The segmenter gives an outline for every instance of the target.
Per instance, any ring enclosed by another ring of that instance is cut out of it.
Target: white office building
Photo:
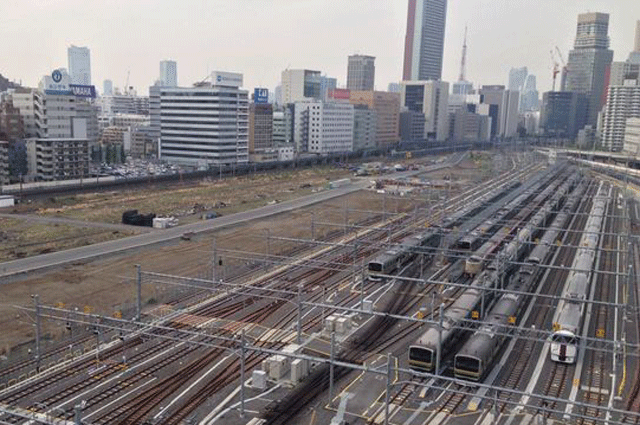
[[[626,122],[626,126],[623,151],[627,154],[634,157],[640,157],[640,118],[628,118]]]
[[[248,162],[248,91],[241,89],[243,78],[242,74],[215,71],[211,75],[211,82],[197,84],[193,87],[165,87],[157,85],[150,88],[150,116],[152,135],[159,140],[159,158],[174,163],[201,168],[214,165],[222,165],[244,163]]]
[[[317,71],[301,69],[293,70],[287,69],[281,73],[281,96],[282,104],[286,104],[305,101],[315,99],[320,99],[322,95],[322,88],[323,84],[321,72]],[[325,85],[328,83],[325,80]]]
[[[601,138],[602,145],[605,150],[616,151],[622,151],[624,143],[627,119],[636,117],[640,118],[640,85],[638,79],[631,80],[629,79],[624,81],[624,85],[610,86],[608,90],[607,101],[599,117],[598,124],[598,128]]]
[[[90,49],[86,47],[79,47],[71,45],[68,49],[68,60],[69,74],[71,77],[71,83],[79,85],[91,85]]]
[[[23,88],[25,89],[16,89],[11,95],[13,106],[19,110],[24,123],[24,137],[26,138],[37,137],[37,133],[35,109],[36,90]]]
[[[177,87],[177,62],[169,60],[165,60],[160,62],[160,85],[167,87]]]
[[[344,102],[331,102],[312,101],[308,102],[296,102],[295,106],[294,133],[294,141],[298,152],[304,152],[322,154],[349,152],[353,150],[354,123],[354,105]]]
[[[427,81],[403,81],[401,91],[401,105],[411,111],[422,113],[425,117],[425,136],[428,140],[445,141],[449,133],[448,115],[449,83],[440,81],[429,80]]]
[[[520,93],[517,91],[507,90],[503,85],[494,85],[490,86],[484,86],[479,90],[482,105],[489,105],[485,108],[480,108],[480,113],[491,116],[492,120],[492,126],[491,133],[492,137],[508,138],[514,137],[517,133],[519,118],[519,107]]]

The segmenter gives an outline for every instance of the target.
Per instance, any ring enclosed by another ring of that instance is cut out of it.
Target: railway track
[[[202,311],[197,311],[197,313],[209,316],[218,317],[221,315],[235,315],[239,314],[252,303],[245,298],[240,301],[234,301],[228,305],[229,301],[204,307]],[[147,414],[157,406],[160,402],[168,396],[163,392],[154,391],[155,396],[150,396],[148,391],[145,391],[146,399],[139,402],[142,403],[129,410],[129,412],[135,412],[136,416],[128,415],[136,420],[138,416],[145,417],[140,413],[146,410]],[[214,392],[237,379],[238,371],[237,365],[232,367],[227,368],[223,374],[206,384],[208,389],[202,393]],[[114,385],[106,389],[102,390],[94,396],[92,396],[93,401],[89,401],[92,407],[97,407],[111,398],[117,396],[123,387],[122,382],[132,384],[135,382],[123,380],[119,385]],[[254,323],[263,321],[268,317],[272,315],[279,310],[279,306],[275,305],[270,305],[259,309],[251,315],[244,318],[246,323]],[[172,356],[166,356],[161,360],[153,365],[149,370],[157,371],[175,362],[182,355],[190,353],[179,351]],[[62,402],[65,397],[70,397],[76,394],[83,389],[88,388],[83,384],[77,383],[78,386],[73,386],[68,388],[62,392],[54,399],[48,400],[54,402]],[[396,299],[391,307],[391,311],[402,312],[408,311],[401,308],[403,304],[407,304],[409,299],[414,296],[410,291],[406,291],[405,295]],[[376,325],[372,335],[376,338],[381,338],[385,331],[391,327],[395,322],[384,319]],[[187,415],[198,406],[199,401],[195,399],[189,399],[177,412],[176,417],[183,415]],[[360,341],[355,343],[353,349],[360,355],[368,352],[372,347],[371,342],[366,342]],[[112,349],[104,351],[102,354],[103,361],[112,358],[116,358],[120,356],[123,345],[120,345],[120,352],[118,346]],[[315,271],[316,279],[307,283],[305,287],[310,287],[317,286],[317,281],[329,278],[328,273],[319,273]],[[77,371],[92,363],[86,363],[78,362],[78,366],[73,366],[65,372]],[[370,246],[366,246],[359,251],[359,256],[366,256],[367,249],[372,253],[374,249]],[[100,380],[92,379],[86,380],[92,385],[102,379],[114,374],[110,372],[100,376]],[[354,259],[347,253],[342,256],[341,260],[346,263]],[[220,357],[221,353],[215,353],[211,352],[211,361]],[[140,359],[149,358],[150,352],[144,352],[140,354]],[[248,366],[255,366],[260,360],[259,356],[256,356],[256,363],[248,363]],[[410,227],[405,223],[397,227],[405,227],[405,231],[409,231]],[[457,203],[451,202],[447,208],[453,208]],[[327,259],[335,259],[335,255],[328,254]],[[42,390],[43,386],[39,386],[32,394]],[[59,383],[64,375],[57,375]],[[29,407],[39,410],[34,403]],[[42,382],[44,387],[48,386],[52,382],[46,383]],[[17,399],[8,398],[12,403],[17,401]],[[337,231],[336,237],[342,234],[342,231]],[[290,314],[286,321],[290,322],[291,316]],[[180,322],[174,322],[175,326],[179,326]],[[180,377],[174,385],[179,385]],[[460,195],[460,200],[464,200],[463,195]],[[24,394],[18,398],[25,399]],[[131,364],[135,363],[132,356]],[[314,274],[310,271],[308,277]],[[283,285],[290,284],[286,281]],[[125,423],[137,423],[135,422],[122,422]],[[260,290],[257,288],[251,288],[255,290]],[[105,423],[116,423],[107,421]],[[416,228],[420,224],[415,224]],[[268,280],[273,282],[273,278]],[[298,270],[303,267],[297,267]],[[247,297],[250,300],[252,296]]]
[[[602,350],[595,351],[590,349],[591,359],[587,362],[589,367],[583,377],[583,402],[592,405],[582,409],[582,415],[592,419],[578,418],[577,423],[581,425],[586,424],[596,424],[603,411],[596,406],[602,406],[605,402],[609,392],[615,389],[607,389],[605,379],[607,375],[609,360],[609,354]],[[608,218],[603,239],[603,250],[601,254],[600,267],[602,271],[618,270],[616,258],[619,247],[617,243],[618,238],[615,234],[617,221],[615,217],[616,211],[616,201],[609,204]],[[595,324],[593,334],[598,338],[603,337],[613,331],[610,327],[609,308],[604,305],[596,305],[592,314],[592,319]],[[615,295],[616,275],[604,274],[597,277],[594,281],[596,288],[595,298],[600,301],[611,302],[611,291]]]
[[[562,246],[559,247],[552,264],[554,268],[549,270],[546,277],[543,269],[538,270],[535,279],[545,279],[538,284],[544,285],[540,293],[549,295],[558,294],[562,291],[563,285],[569,274],[569,271],[556,268],[568,263],[572,260],[575,255],[580,238],[581,232],[585,227],[587,219],[585,212],[589,210],[591,204],[588,200],[595,192],[595,187],[592,181],[585,196],[578,207],[577,213],[570,222],[569,227],[564,233]],[[498,378],[498,385],[503,388],[516,389],[529,377],[530,369],[530,360],[542,349],[534,340],[526,339],[518,350],[513,351],[509,360],[505,365],[505,368]],[[549,328],[555,310],[554,306],[548,303],[545,298],[544,304],[535,309],[535,315],[526,325],[533,326],[537,329]],[[516,397],[511,392],[499,392],[496,396],[498,404],[497,409],[499,413],[503,413],[512,407]],[[536,302],[535,296],[531,302]]]

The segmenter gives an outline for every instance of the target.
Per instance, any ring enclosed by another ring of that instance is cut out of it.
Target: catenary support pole
[[[141,292],[142,278],[141,265],[137,264],[136,266],[136,321],[140,321],[141,319],[142,299],[141,301],[142,296]]]
[[[34,301],[35,309],[35,320],[36,320],[35,324],[36,340],[35,339],[36,345],[36,370],[39,371],[40,367],[41,357],[42,359],[41,352],[41,344],[40,346],[41,338],[41,319],[40,310],[39,295],[33,295],[32,297]]]
[[[245,411],[245,360],[246,338],[245,331],[243,328],[241,336],[241,380],[241,403],[240,416],[244,419]]]
[[[300,284],[299,286],[298,284],[297,309],[297,343],[300,344],[302,343],[302,284]]]
[[[387,359],[387,371],[386,382],[385,405],[385,417],[384,424],[389,425],[389,411],[390,397],[392,378],[392,354],[388,352]]]
[[[329,383],[329,405],[334,397],[334,372],[335,350],[335,333],[336,332],[332,331],[331,336],[330,358]]]
[[[442,340],[443,322],[443,318],[444,304],[440,304],[439,313],[439,318],[438,341],[437,352],[436,363],[436,367],[435,374],[439,376],[440,368],[440,364],[442,352]]]

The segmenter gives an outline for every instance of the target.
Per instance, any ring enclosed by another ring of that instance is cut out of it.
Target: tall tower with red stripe
[[[404,60],[403,80],[407,81],[430,80],[440,80],[442,75],[442,68],[447,8],[447,0],[409,0]]]

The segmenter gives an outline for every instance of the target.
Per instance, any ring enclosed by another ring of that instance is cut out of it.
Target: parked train
[[[409,347],[409,366],[413,369],[426,372],[431,372],[435,369],[438,346],[440,343],[440,354],[441,358],[451,351],[465,335],[472,330],[463,330],[461,324],[472,318],[472,313],[481,309],[482,305],[489,307],[496,293],[490,290],[497,286],[501,278],[501,273],[494,262],[485,270],[478,274],[469,286],[444,313],[442,320],[442,330],[439,329],[439,325],[430,325],[417,341]],[[565,196],[572,188],[574,180],[573,178],[558,189],[559,196]],[[540,211],[547,216],[553,213],[547,205],[556,201],[556,195]]]
[[[526,305],[524,296],[520,294],[505,293],[496,303],[487,317],[486,323],[474,333],[458,352],[454,359],[454,377],[461,379],[479,381],[488,373],[502,346],[507,339],[506,335],[512,317],[518,317]],[[538,265],[549,258],[559,233],[570,224],[573,212],[579,203],[584,187],[578,186],[564,205],[563,209],[555,218],[549,228],[529,255],[525,264],[520,269],[515,278],[506,289],[511,292],[529,292],[535,280],[534,273]]]
[[[420,254],[426,254],[431,256],[439,245],[442,235],[441,229],[437,228],[414,235],[409,236],[403,239],[397,246],[382,253],[368,263],[368,267],[370,278],[376,278],[372,275],[379,274],[391,274],[414,259]]]
[[[554,331],[551,338],[550,353],[551,360],[558,362],[571,364],[576,362],[581,327],[584,319],[585,303],[587,301],[598,244],[604,221],[605,211],[608,203],[604,193],[604,187],[602,183],[594,200],[592,208],[575,256],[564,294],[565,300],[561,300],[555,321],[553,325]]]
[[[417,247],[426,248],[424,247],[436,248],[440,245],[441,239],[444,233],[451,229],[460,225],[466,220],[476,214],[485,207],[487,202],[494,202],[506,195],[507,192],[519,186],[521,183],[506,183],[479,198],[469,206],[454,213],[446,219],[443,227],[424,232],[418,235],[413,235],[406,238],[397,245],[381,253],[368,263],[369,278],[375,280],[377,274],[383,274],[387,275],[391,274],[410,261],[416,258],[416,255],[424,250],[417,249]]]
[[[533,208],[549,199],[542,210],[537,212],[519,232],[501,253],[502,259],[506,263],[510,263],[521,256],[528,247],[532,240],[542,234],[542,229],[552,217],[552,213],[558,209],[566,194],[573,190],[578,177],[572,174],[565,182],[550,185],[539,194],[530,202],[531,206],[520,211],[516,217],[516,222],[523,221],[530,215]],[[500,248],[501,241],[505,241],[506,234],[512,231],[506,226],[501,230],[502,234],[498,233],[480,247],[475,254],[469,257],[465,262],[465,274],[469,276],[477,276],[485,267],[496,263],[491,261]],[[524,198],[519,202],[526,202],[531,198]]]

